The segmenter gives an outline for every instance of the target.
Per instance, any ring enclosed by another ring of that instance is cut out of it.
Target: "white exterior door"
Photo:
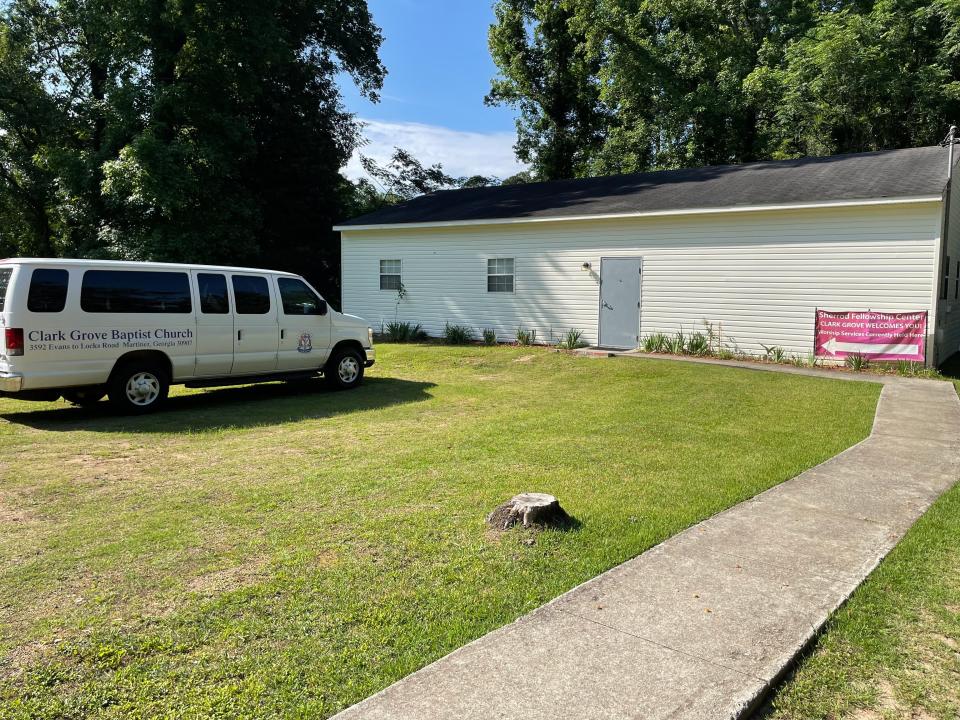
[[[228,289],[228,279],[226,273],[192,271],[196,289],[197,325],[196,360],[195,375],[199,377],[212,377],[230,374],[233,365],[234,351],[234,315]]]
[[[272,372],[276,370],[279,341],[278,316],[269,277],[265,275],[235,273],[230,276],[235,306],[234,359],[232,369],[232,375]]]
[[[599,312],[599,346],[621,349],[633,349],[639,346],[642,257],[614,257],[601,259],[600,307]]]
[[[280,334],[278,360],[278,369],[282,371],[309,370],[319,369],[325,362],[330,352],[331,324],[330,314],[326,304],[315,291],[299,278],[275,277],[279,309],[279,320]]]

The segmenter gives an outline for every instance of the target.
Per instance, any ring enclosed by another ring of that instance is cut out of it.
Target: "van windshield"
[[[0,312],[4,311],[5,299],[10,279],[12,275],[12,268],[0,268]]]

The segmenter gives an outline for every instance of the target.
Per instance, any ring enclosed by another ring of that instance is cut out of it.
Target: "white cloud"
[[[441,163],[447,174],[454,176],[484,175],[504,178],[523,170],[526,166],[517,161],[513,152],[514,134],[505,132],[486,133],[459,131],[439,126],[410,122],[391,122],[372,120],[360,120],[365,124],[363,135],[368,141],[353,156],[344,169],[345,175],[353,180],[366,176],[359,159],[360,154],[372,158],[380,164],[385,164],[396,147],[407,150],[425,166]]]

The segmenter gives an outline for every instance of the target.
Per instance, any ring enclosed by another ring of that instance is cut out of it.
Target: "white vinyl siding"
[[[806,355],[812,351],[814,309],[846,310],[929,311],[940,273],[934,267],[941,226],[940,202],[863,207],[817,208],[685,216],[421,229],[343,230],[343,310],[362,316],[375,326],[395,318],[420,323],[431,336],[440,334],[446,322],[493,328],[501,340],[512,340],[518,327],[536,330],[541,341],[556,340],[571,327],[583,331],[585,342],[597,343],[599,260],[601,256],[643,256],[641,334],[701,331],[705,320],[722,327],[724,344],[758,354],[764,345],[780,345],[789,353]],[[370,272],[383,257],[403,257],[406,268],[404,283],[407,294],[397,307],[394,297],[378,292],[376,275]],[[523,275],[515,277],[514,293],[487,293],[488,259],[498,257],[514,258]]]

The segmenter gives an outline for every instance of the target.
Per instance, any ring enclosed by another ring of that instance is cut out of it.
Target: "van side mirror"
[[[328,311],[328,305],[326,301],[322,299],[319,299],[317,307],[317,313],[322,316],[326,315]]]

